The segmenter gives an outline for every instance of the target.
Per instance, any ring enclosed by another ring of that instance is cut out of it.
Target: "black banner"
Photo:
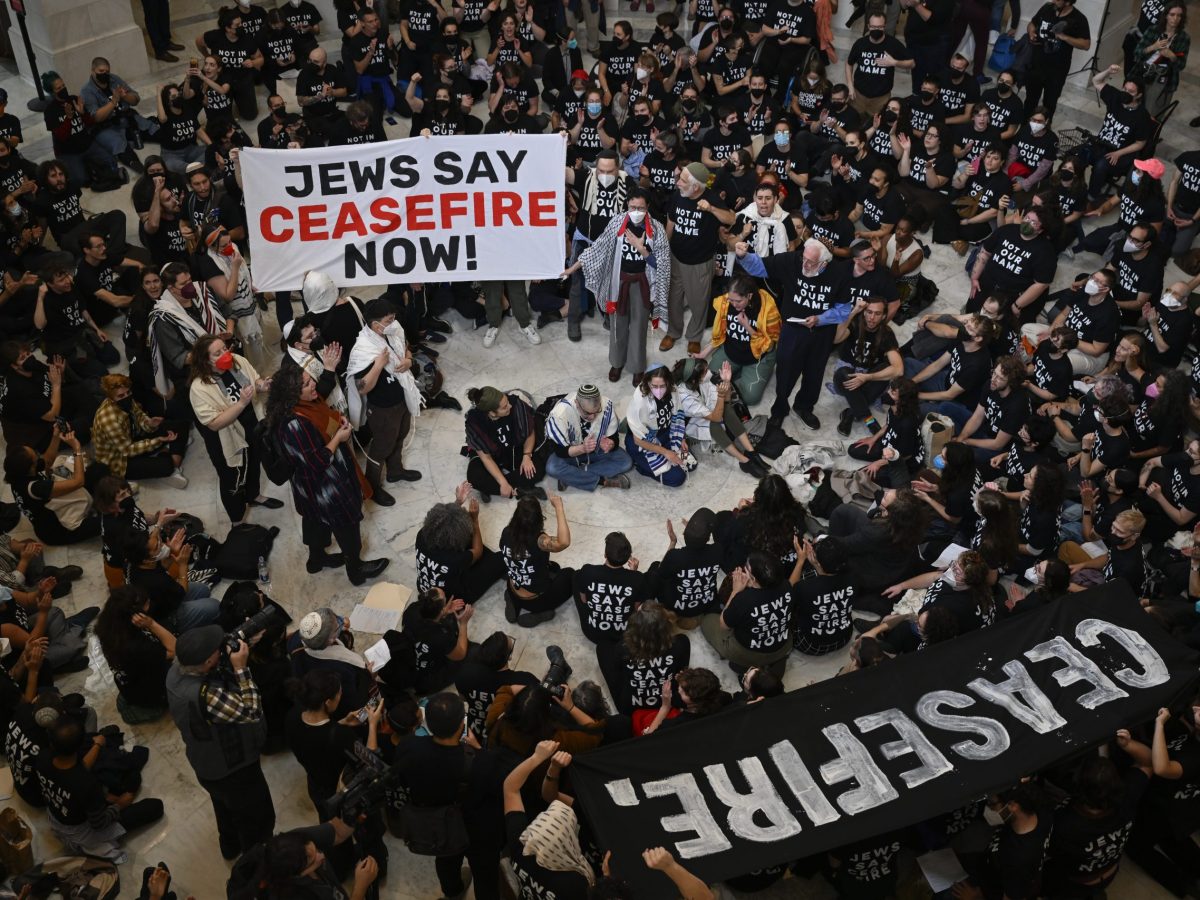
[[[665,877],[642,866],[639,855],[646,847],[666,846],[694,873],[709,883],[810,855],[946,813],[1114,735],[1117,729],[1148,719],[1197,681],[1197,655],[1164,633],[1142,609],[1126,583],[1117,581],[1056,602],[1051,606],[864,671],[833,678],[767,701],[578,757],[571,767],[572,783],[601,848],[613,851],[614,872],[634,883],[641,898],[672,896]]]

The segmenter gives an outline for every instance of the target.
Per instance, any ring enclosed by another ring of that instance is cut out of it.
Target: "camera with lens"
[[[329,815],[338,817],[348,824],[353,824],[385,802],[387,793],[398,785],[400,780],[398,769],[389,766],[377,752],[368,749],[360,742],[356,742],[353,749],[346,754],[358,766],[357,770],[340,791],[325,801],[326,811]]]
[[[248,645],[252,639],[269,628],[274,624],[279,611],[277,607],[271,604],[267,604],[236,629],[227,635],[225,645],[227,652],[231,653],[236,651],[240,642],[245,641]]]
[[[562,699],[565,695],[565,686],[572,673],[572,669],[566,660],[561,648],[556,645],[550,645],[545,649],[550,665],[541,682],[541,686],[548,690],[555,698]]]

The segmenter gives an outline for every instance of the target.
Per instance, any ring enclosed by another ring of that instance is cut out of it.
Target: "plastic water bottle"
[[[259,556],[257,562],[258,580],[260,584],[266,585],[270,585],[270,578],[268,566],[264,556]]]

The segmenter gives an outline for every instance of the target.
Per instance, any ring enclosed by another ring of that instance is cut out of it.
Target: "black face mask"
[[[881,117],[883,121],[889,124],[895,123],[898,118],[898,113],[893,110],[885,109],[883,112]]]
[[[309,351],[315,353],[320,352],[326,345],[324,338],[319,333],[309,342]]]
[[[27,373],[32,373],[35,369],[37,362],[36,358],[32,356],[28,356],[20,365],[20,368]]]
[[[694,112],[698,107],[697,101],[693,100],[681,100],[681,106],[685,111]]]
[[[134,509],[135,499],[132,497],[127,497],[121,501],[119,505],[120,509],[127,511]]]
[[[514,110],[507,110],[502,113],[502,117],[505,122],[512,123],[516,121],[518,117],[518,112]]]
[[[845,101],[831,101],[830,106],[832,110],[836,111],[840,111],[844,109],[847,105]]]
[[[59,100],[64,102],[68,101],[70,97],[69,92],[66,87],[64,87],[55,92],[55,97]]]
[[[457,50],[459,45],[457,36],[447,36],[445,39],[445,45],[448,49]]]
[[[1012,93],[1013,89],[1011,85],[1000,83],[998,86],[998,92],[1000,96],[1008,96]]]
[[[882,40],[885,34],[884,29],[870,29],[868,33],[871,39],[878,42]]]
[[[765,90],[751,89],[750,92],[751,97],[756,100],[760,100],[765,94]]]
[[[721,30],[726,32],[732,30],[733,25],[733,21],[726,19],[722,19],[720,23]]]
[[[447,112],[450,108],[450,101],[443,99],[436,99],[434,105],[436,110],[441,113]]]
[[[1068,184],[1072,182],[1074,178],[1074,172],[1070,170],[1060,170],[1059,179],[1062,184]]]
[[[922,102],[927,104],[932,102],[935,97],[935,93],[931,91],[920,91],[920,97]]]
[[[962,81],[966,75],[966,70],[961,71],[954,69],[952,69],[951,81],[957,84]]]
[[[93,77],[98,86],[106,88],[109,86],[111,78],[109,73],[98,74]]]
[[[1128,92],[1122,90],[1120,93],[1120,100],[1123,105],[1129,105],[1134,103],[1136,98]]]

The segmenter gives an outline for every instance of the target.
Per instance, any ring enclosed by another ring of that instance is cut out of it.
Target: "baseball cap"
[[[1143,160],[1134,160],[1133,166],[1157,180],[1161,179],[1165,170],[1164,164],[1158,158],[1152,158]]]
[[[222,627],[214,624],[191,629],[181,635],[176,642],[176,658],[181,665],[193,666],[202,664],[215,652],[219,649],[226,637]]]

